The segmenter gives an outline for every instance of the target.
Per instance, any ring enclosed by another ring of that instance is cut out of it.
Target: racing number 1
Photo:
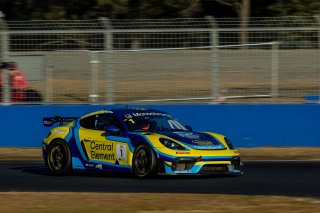
[[[116,155],[118,160],[121,161],[126,161],[127,159],[127,151],[126,146],[121,144],[117,144]]]

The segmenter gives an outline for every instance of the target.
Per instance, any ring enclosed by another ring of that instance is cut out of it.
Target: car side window
[[[93,115],[95,116],[91,116],[81,119],[80,122],[80,126],[87,129],[95,129],[95,122],[96,118],[95,117],[97,116]]]
[[[119,127],[121,130],[123,129],[118,121],[114,116],[106,114],[99,114],[95,115],[81,119],[80,124],[83,127],[88,129],[99,130],[103,131],[106,128],[111,125]]]

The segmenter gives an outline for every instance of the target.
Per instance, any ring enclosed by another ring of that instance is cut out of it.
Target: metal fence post
[[[3,20],[4,15],[1,11],[0,16],[0,43],[1,41],[0,48],[0,63],[4,62],[8,62],[9,58],[9,52],[8,54],[9,49],[9,45],[8,30],[7,25],[4,19]],[[2,87],[2,102],[5,106],[10,104],[10,98],[11,94],[10,87],[10,83],[9,70],[5,68],[0,68],[0,74],[1,74],[3,78]]]
[[[52,102],[52,89],[53,74],[54,66],[52,61],[49,61],[48,56],[46,56],[45,61],[46,66],[45,71],[46,78],[45,79],[46,83],[45,84],[45,102],[48,103]]]
[[[112,26],[108,18],[102,17],[100,19],[104,25],[106,30],[104,36],[104,47],[106,58],[106,80],[105,78],[106,84],[105,88],[106,90],[106,102],[109,103],[113,103],[114,101],[114,83],[113,58],[113,41]]]
[[[271,62],[271,96],[274,97],[278,97],[279,79],[279,43],[277,42],[273,42],[272,45]]]
[[[88,53],[90,53],[91,75],[91,89],[89,97],[91,103],[94,103],[98,101],[98,94],[99,72],[99,61],[98,52],[94,51],[92,51]]]
[[[212,103],[217,103],[219,94],[219,85],[220,81],[219,76],[219,38],[218,27],[214,18],[210,16],[207,17],[207,18],[211,27],[210,45],[211,47],[210,59],[211,75],[211,81],[212,83],[211,87],[211,91]]]

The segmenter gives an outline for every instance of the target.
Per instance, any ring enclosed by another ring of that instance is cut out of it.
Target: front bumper
[[[213,175],[224,174],[229,175],[241,175],[240,166],[241,164],[240,157],[236,156],[237,157],[232,157],[228,160],[220,160],[206,161],[201,159],[201,157],[196,158],[192,157],[179,157],[175,158],[172,162],[164,162],[164,169],[163,174],[188,174],[209,175]]]

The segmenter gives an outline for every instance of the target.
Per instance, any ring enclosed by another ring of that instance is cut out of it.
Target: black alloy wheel
[[[53,142],[52,143],[49,148],[47,158],[47,164],[50,172],[54,175],[60,176],[61,175],[69,175],[71,172],[72,168],[71,161],[71,157],[70,150],[67,143],[62,140],[58,140]]]
[[[142,178],[154,176],[156,173],[157,163],[156,158],[154,152],[150,146],[143,144],[142,143],[135,151],[133,157],[133,165],[132,163],[133,169],[133,173],[138,177]]]

